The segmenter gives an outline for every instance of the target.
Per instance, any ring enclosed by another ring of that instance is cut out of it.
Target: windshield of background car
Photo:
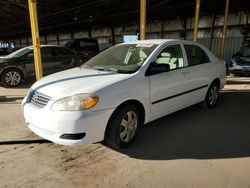
[[[26,47],[21,49],[20,49],[12,53],[5,57],[10,58],[18,58],[33,50],[31,47]]]
[[[157,44],[141,43],[139,44],[125,44],[117,45],[106,50],[101,53],[88,61],[82,66],[85,67],[90,67],[94,69],[102,70],[109,71],[107,70],[123,73],[132,73],[139,69],[139,68],[146,60],[158,45]]]

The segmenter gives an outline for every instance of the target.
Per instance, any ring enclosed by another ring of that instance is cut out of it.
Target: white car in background
[[[219,91],[224,87],[226,80],[226,72],[225,63],[214,56],[210,51],[199,44],[188,41],[176,40],[141,40],[143,41],[132,42],[115,45],[96,56],[80,67],[64,71],[47,76],[36,82],[31,88],[28,94],[24,99],[22,103],[24,113],[24,117],[29,128],[38,135],[53,142],[64,145],[74,145],[99,142],[104,140],[109,145],[113,147],[120,148],[128,146],[134,139],[140,125],[147,123],[164,116],[197,103],[202,103],[205,107],[210,108],[214,107],[218,99]]]

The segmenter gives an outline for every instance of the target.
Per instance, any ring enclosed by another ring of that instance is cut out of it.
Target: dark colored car
[[[85,62],[86,61],[93,57],[99,53],[99,45],[97,40],[96,39],[82,38],[77,38],[79,39],[75,39],[66,43],[65,46],[75,51],[82,56],[82,60],[83,58]]]
[[[35,75],[35,71],[33,51],[33,47],[29,46],[31,47],[26,47],[16,51],[12,53],[7,56],[0,58],[0,74],[1,82],[6,86],[13,87],[17,86],[28,77]],[[68,48],[63,46],[49,45],[42,45],[41,48],[42,64],[43,70],[43,74],[46,75],[56,72],[82,65],[81,57],[73,51]]]

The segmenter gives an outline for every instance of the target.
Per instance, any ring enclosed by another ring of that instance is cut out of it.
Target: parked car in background
[[[216,57],[207,49],[201,45],[190,41],[174,40],[141,40],[141,41],[125,43],[116,45],[102,52],[90,60],[80,67],[75,68],[50,75],[39,80],[32,86],[29,92],[22,102],[25,121],[30,129],[39,136],[59,144],[68,145],[74,145],[99,142],[104,140],[108,144],[113,147],[118,148],[126,147],[132,143],[140,126],[141,125],[194,104],[201,103],[207,108],[211,108],[215,106],[217,102],[219,94],[219,90],[224,87],[226,80],[226,71],[225,62],[220,60]]]
[[[83,61],[86,61],[90,59],[99,53],[99,45],[97,39],[82,38],[78,38],[70,41],[65,44],[65,46],[75,51],[82,56]]]
[[[250,44],[248,44],[243,47],[241,47],[241,50],[233,56],[231,63],[229,66],[229,68],[230,72],[236,75],[250,75]]]
[[[27,78],[35,75],[35,71],[33,51],[33,47],[29,46],[18,50],[0,59],[0,78],[2,82],[5,86],[14,87],[18,86],[19,84]],[[46,75],[60,71],[82,65],[82,59],[73,51],[68,48],[63,46],[49,45],[42,45],[41,48],[42,63],[43,71],[44,75]]]
[[[0,49],[0,57],[3,57],[11,53],[6,49]]]

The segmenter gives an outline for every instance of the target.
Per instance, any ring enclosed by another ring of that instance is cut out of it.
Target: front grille
[[[29,99],[29,102],[36,106],[40,107],[41,108],[45,107],[47,104],[51,99],[49,96],[42,94],[36,91],[32,91],[34,92],[31,92]]]

